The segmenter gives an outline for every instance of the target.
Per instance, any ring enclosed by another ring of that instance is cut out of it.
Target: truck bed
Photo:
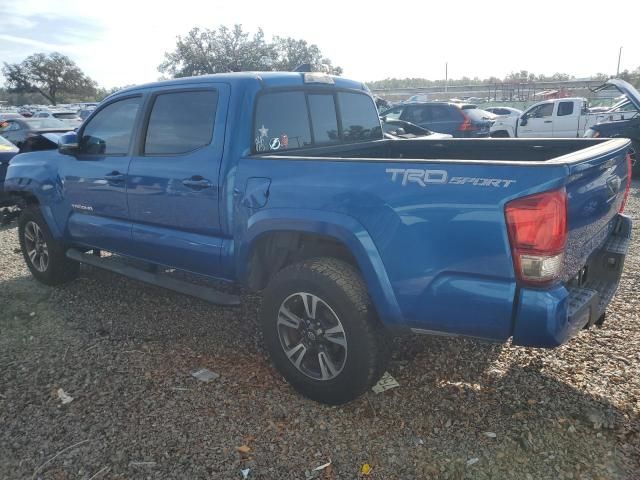
[[[450,139],[428,140],[418,139],[396,140],[384,140],[365,143],[286,151],[286,156],[317,158],[322,157],[347,160],[357,158],[385,160],[404,159],[408,160],[453,161],[468,161],[531,162],[561,162],[569,159],[558,158],[583,152],[583,156],[597,154],[598,148],[608,141],[606,148],[615,147],[617,142],[623,144],[624,140],[576,138],[574,139]],[[284,153],[261,155],[272,157],[282,156]],[[572,161],[580,160],[576,156]]]
[[[259,231],[261,222],[276,222],[281,229],[307,224],[309,229],[337,236],[335,222],[342,222],[360,241],[369,241],[362,258],[374,258],[370,272],[363,268],[375,304],[384,320],[420,331],[469,335],[503,341],[512,336],[517,344],[544,346],[561,344],[592,318],[569,319],[568,304],[576,304],[571,285],[621,224],[619,212],[627,179],[627,140],[557,139],[455,139],[451,140],[388,140],[355,145],[289,151],[274,155],[253,155],[240,161],[244,178],[237,179],[241,185],[268,172],[270,185],[267,205],[248,220],[248,227]],[[565,188],[568,200],[568,234],[563,273],[556,286],[539,289],[520,286],[515,276],[505,217],[505,204],[524,196]],[[557,305],[561,309],[549,315],[555,319],[542,326],[546,305]],[[528,316],[517,308],[524,303],[538,314]],[[240,237],[251,237],[251,233],[235,233]],[[345,233],[344,243],[353,240]],[[584,287],[583,277],[577,284]]]

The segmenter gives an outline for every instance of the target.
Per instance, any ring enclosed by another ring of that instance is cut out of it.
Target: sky
[[[449,78],[503,76],[513,71],[527,70],[539,74],[568,73],[580,78],[601,72],[615,75],[619,48],[623,46],[620,70],[640,67],[640,45],[636,23],[619,21],[624,18],[640,20],[640,0],[624,0],[606,5],[600,0],[475,1],[463,0],[444,2],[415,1],[359,2],[344,0],[199,1],[183,0],[167,2],[135,0],[67,0],[63,1],[25,0],[0,3],[0,62],[19,62],[32,53],[58,51],[72,58],[86,74],[106,88],[156,81],[161,75],[157,69],[166,52],[173,49],[177,36],[186,34],[192,27],[215,28],[220,25],[242,24],[244,29],[253,32],[262,27],[268,39],[274,35],[301,38],[318,45],[324,55],[343,68],[345,77],[366,81],[395,77],[444,78],[445,63],[448,63]]]

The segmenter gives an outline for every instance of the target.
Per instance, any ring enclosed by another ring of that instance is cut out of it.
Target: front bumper
[[[586,265],[587,279],[576,279],[549,289],[542,290],[526,288],[519,289],[513,337],[513,343],[517,345],[537,347],[554,347],[562,344],[571,338],[582,329],[595,323],[603,316],[618,286],[624,263],[624,259],[630,243],[632,222],[628,217],[619,214],[617,225],[602,246],[591,255]]]

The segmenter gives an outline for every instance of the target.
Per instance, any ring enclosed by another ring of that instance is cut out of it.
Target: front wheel
[[[508,132],[506,131],[496,131],[494,132],[493,132],[489,135],[493,138],[510,138],[510,136]]]
[[[59,285],[70,281],[78,277],[79,263],[66,258],[64,245],[54,238],[43,217],[37,208],[28,208],[22,212],[19,221],[19,227],[18,232],[21,249],[26,263],[34,278],[47,285]]]
[[[302,394],[316,401],[331,404],[345,403],[361,395],[378,380],[384,371],[387,355],[387,350],[382,328],[376,316],[365,286],[359,274],[351,265],[333,258],[317,258],[289,266],[276,274],[265,291],[261,316],[264,338],[274,364],[292,386]]]

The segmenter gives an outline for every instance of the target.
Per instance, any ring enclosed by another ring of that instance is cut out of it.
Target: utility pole
[[[448,62],[445,62],[445,89],[444,87],[445,94],[448,90]]]
[[[621,55],[622,49],[622,45],[619,50],[618,62],[617,67],[616,77],[618,77],[619,76],[620,68]]]

